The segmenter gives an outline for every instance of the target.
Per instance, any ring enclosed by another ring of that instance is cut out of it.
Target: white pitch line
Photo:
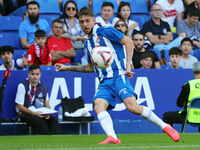
[[[178,145],[174,146],[144,146],[128,147],[101,147],[93,148],[89,147],[85,148],[59,148],[51,149],[53,148],[41,149],[21,149],[24,150],[86,150],[84,149],[91,150],[102,150],[117,149],[115,150],[120,149],[142,149],[157,148],[167,149],[172,148],[185,148],[190,147],[188,148],[194,147],[192,148],[196,147],[200,147],[200,145]]]

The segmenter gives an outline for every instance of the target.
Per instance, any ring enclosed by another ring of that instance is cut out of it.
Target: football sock
[[[109,137],[110,134],[113,138],[114,138],[118,140],[118,139],[116,135],[113,127],[113,123],[111,118],[108,112],[106,111],[102,111],[104,112],[101,112],[97,115],[98,119],[99,120],[101,125],[103,129]]]
[[[144,106],[143,107],[143,113],[141,115],[143,118],[157,125],[163,130],[167,125],[166,123],[165,123],[156,115],[148,108]]]

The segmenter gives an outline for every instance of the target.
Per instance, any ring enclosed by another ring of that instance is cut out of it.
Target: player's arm
[[[68,66],[58,63],[57,63],[53,66],[57,69],[54,69],[58,72],[59,71],[68,71],[81,72],[85,73],[90,72],[94,72],[94,69],[93,64],[89,63],[85,65],[79,66]]]

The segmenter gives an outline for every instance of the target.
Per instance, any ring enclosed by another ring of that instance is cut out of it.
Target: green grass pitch
[[[152,150],[169,150],[173,149],[180,150],[200,150],[200,133],[181,133],[180,136],[181,137],[179,142],[175,142],[169,137],[165,134],[160,133],[158,134],[118,134],[118,136],[123,144],[120,144],[98,145],[98,143],[103,141],[108,137],[104,134],[82,135],[50,135],[42,136],[44,135],[28,136],[0,136],[0,150],[57,150],[88,150],[86,149],[93,150],[136,150],[147,150],[145,149]]]

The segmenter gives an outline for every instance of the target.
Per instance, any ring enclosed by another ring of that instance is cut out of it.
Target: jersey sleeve
[[[113,27],[109,27],[111,26],[104,28],[101,34],[107,38],[112,41],[114,41],[118,43],[121,43],[121,38],[126,35],[124,35],[124,34]]]
[[[25,88],[23,84],[21,82],[18,86],[15,100],[15,103],[22,105],[24,105],[25,95]]]
[[[27,58],[28,63],[30,64],[31,62],[31,64],[34,63],[34,47],[35,49],[34,45],[31,45],[28,49],[26,58]]]
[[[27,32],[25,24],[22,22],[19,27],[19,38],[27,38]]]

